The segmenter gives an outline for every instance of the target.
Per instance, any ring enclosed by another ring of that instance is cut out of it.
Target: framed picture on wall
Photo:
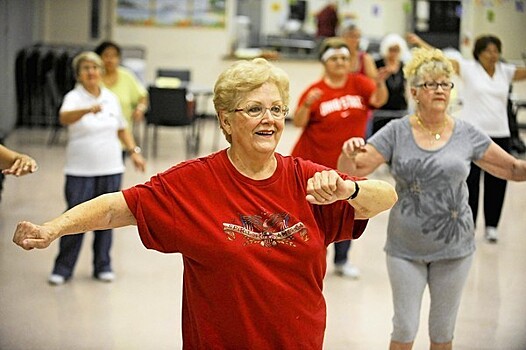
[[[184,27],[218,27],[223,28],[225,25],[225,6],[226,0],[117,0],[117,23],[123,25],[161,26]]]

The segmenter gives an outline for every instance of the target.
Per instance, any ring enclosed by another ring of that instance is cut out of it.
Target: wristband
[[[354,199],[357,197],[360,190],[360,188],[357,182],[355,181],[353,181],[355,185],[355,190],[353,194],[351,194],[347,199],[346,197],[346,201]]]

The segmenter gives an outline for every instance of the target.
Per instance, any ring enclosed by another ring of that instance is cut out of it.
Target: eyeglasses
[[[267,108],[260,105],[250,105],[243,108],[234,109],[234,112],[244,112],[248,116],[252,118],[258,118],[263,117],[265,113],[269,110],[272,116],[276,119],[281,119],[285,118],[288,114],[289,110],[288,106],[275,105]]]
[[[454,82],[444,82],[440,83],[436,82],[423,82],[425,83],[415,85],[415,87],[422,87],[427,90],[437,90],[439,86],[445,91],[451,90],[454,86]]]

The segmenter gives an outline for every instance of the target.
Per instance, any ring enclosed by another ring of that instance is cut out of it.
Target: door
[[[461,1],[429,0],[413,0],[413,31],[423,39],[435,47],[442,48],[451,47],[459,50],[460,32],[460,22],[462,9],[461,5]]]

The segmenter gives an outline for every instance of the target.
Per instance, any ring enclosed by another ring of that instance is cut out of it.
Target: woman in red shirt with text
[[[321,79],[310,86],[302,93],[293,118],[294,125],[304,128],[302,133],[292,152],[292,156],[304,158],[334,169],[337,167],[337,162],[343,143],[352,136],[365,137],[369,110],[381,106],[387,101],[388,93],[383,74],[378,76],[376,81],[361,74],[349,74],[350,52],[345,42],[339,38],[327,38],[321,45],[319,58],[324,67],[324,73]],[[346,277],[359,278],[359,269],[347,261],[347,255],[350,245],[350,241],[343,241],[335,245],[335,265],[336,273]]]

